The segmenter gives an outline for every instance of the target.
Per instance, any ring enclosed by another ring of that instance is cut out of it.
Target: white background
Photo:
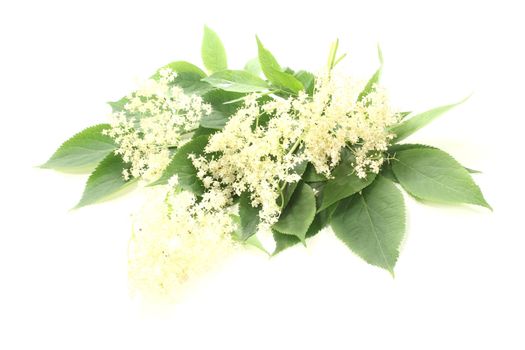
[[[1,160],[0,183],[0,349],[332,349],[525,349],[525,310],[525,231],[523,223],[523,174],[524,79],[523,12],[516,3],[501,1],[404,2],[394,1],[239,2],[194,0],[157,2],[3,1],[0,6],[0,72]],[[222,36],[232,67],[240,67],[256,53],[255,32],[284,65],[315,70],[325,64],[330,42],[337,36],[348,56],[341,67],[366,79],[377,66],[375,44],[381,42],[386,62],[383,82],[391,92],[393,103],[402,110],[420,110],[459,100],[474,91],[474,97],[411,139],[444,148],[466,165],[485,172],[475,177],[495,212],[469,207],[424,206],[407,197],[409,232],[396,269],[396,278],[359,260],[328,231],[311,240],[308,249],[296,247],[271,260],[256,251],[247,251],[207,278],[175,308],[154,311],[131,302],[127,293],[126,249],[130,231],[129,215],[138,201],[137,195],[76,211],[68,211],[79,198],[85,178],[36,169],[64,139],[87,126],[104,121],[109,110],[104,102],[118,99],[134,87],[134,78],[146,78],[157,68],[173,60],[184,59],[199,63],[201,32],[205,22]]]

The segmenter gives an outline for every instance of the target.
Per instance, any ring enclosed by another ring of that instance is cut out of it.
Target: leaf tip
[[[82,203],[82,200],[80,200],[75,206],[69,209],[69,212],[77,211],[79,209],[85,206],[86,205]]]
[[[299,237],[300,240],[302,244],[305,248],[307,248],[306,239],[305,237]]]
[[[395,280],[395,273],[393,269],[394,268],[389,268],[387,269],[390,274],[393,280],[394,278]]]
[[[484,201],[483,207],[487,208],[488,209],[492,212],[494,212],[494,209],[493,208],[488,202]]]
[[[258,46],[259,49],[263,49],[264,47],[258,35],[256,33],[255,38],[256,38],[256,42]]]

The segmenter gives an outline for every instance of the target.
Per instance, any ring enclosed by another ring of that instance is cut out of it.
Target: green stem
[[[339,41],[340,40],[336,39],[335,42],[333,42],[330,48],[330,50],[328,60],[328,70],[330,71],[334,68],[335,64]]]
[[[279,186],[279,191],[281,199],[280,209],[282,211],[284,204],[284,196],[283,192],[285,187],[287,184],[286,182],[283,182],[281,186]],[[299,146],[302,140],[302,136],[300,137],[299,137],[291,148],[288,152],[287,155],[294,153]]]

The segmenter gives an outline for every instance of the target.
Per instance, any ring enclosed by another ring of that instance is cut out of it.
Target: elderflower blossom
[[[207,191],[219,192],[224,206],[231,203],[231,197],[246,191],[250,193],[252,207],[260,206],[261,225],[270,226],[278,220],[282,209],[282,191],[285,185],[300,180],[300,176],[294,170],[298,164],[307,161],[312,163],[317,172],[330,177],[333,169],[340,161],[342,151],[345,147],[352,151],[354,171],[358,177],[365,178],[368,172],[378,173],[383,162],[383,154],[394,135],[388,131],[388,127],[398,122],[398,114],[392,111],[385,91],[378,86],[374,86],[371,92],[364,97],[359,97],[364,85],[347,77],[327,73],[317,77],[315,89],[312,97],[301,91],[297,97],[285,99],[275,96],[273,100],[259,103],[255,94],[245,98],[245,105],[232,116],[221,132],[212,135],[205,149],[206,156],[190,156]],[[259,125],[260,119],[267,114],[271,117],[265,126]]]
[[[197,277],[201,276],[221,262],[237,248],[231,237],[231,232],[235,229],[235,225],[228,210],[222,211],[208,211],[196,201],[195,195],[186,191],[171,190],[167,194],[163,188],[150,189],[149,196],[143,208],[134,218],[134,233],[130,242],[129,259],[129,276],[131,290],[150,300],[169,300],[177,296]]]
[[[144,82],[137,91],[126,97],[128,101],[125,105],[123,110],[112,113],[111,118],[111,128],[105,133],[115,140],[118,146],[116,153],[122,156],[123,160],[131,164],[130,169],[124,170],[123,175],[125,179],[141,177],[147,181],[152,180],[159,176],[170,161],[170,147],[179,147],[185,140],[184,136],[190,133],[197,128],[202,117],[211,113],[211,106],[203,102],[201,96],[185,94],[181,88],[173,84],[176,74],[169,69],[162,69],[159,73],[159,80],[150,79]]]
[[[271,118],[266,126],[256,125],[262,113],[255,96],[251,95],[246,99],[244,107],[238,110],[230,119],[221,132],[216,133],[211,136],[204,152],[213,156],[209,159],[203,156],[198,157],[192,156],[193,165],[198,169],[198,174],[208,191],[219,193],[225,198],[224,203],[231,203],[231,197],[246,191],[250,192],[252,207],[261,206],[260,215],[261,225],[270,225],[276,222],[280,214],[281,208],[278,202],[284,184],[298,181],[301,177],[294,172],[294,168],[303,161],[303,157],[292,152],[297,147],[302,132],[301,127],[297,120],[289,116],[282,115],[278,118]]]
[[[369,171],[378,173],[383,162],[382,152],[386,150],[393,136],[388,130],[389,126],[398,122],[398,116],[390,107],[386,91],[375,85],[371,92],[359,100],[359,95],[365,85],[345,76],[326,73],[317,77],[313,97],[309,98],[303,91],[297,98],[292,98],[286,101],[287,108],[280,106],[287,115],[292,114],[299,120],[303,130],[302,138],[305,156],[313,165],[317,172],[330,177],[331,171],[339,162],[342,149],[347,146],[352,152],[355,158],[354,169],[357,177],[364,178]],[[283,112],[276,110],[278,115]]]

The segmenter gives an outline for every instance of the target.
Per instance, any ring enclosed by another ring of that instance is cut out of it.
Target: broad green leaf
[[[295,236],[290,235],[281,233],[275,230],[272,230],[273,237],[275,242],[275,248],[272,254],[272,256],[274,256],[286,249],[295,245],[301,242],[300,239]]]
[[[194,73],[188,72],[186,73],[182,73],[178,74],[176,78],[174,79],[173,84],[178,86],[182,88],[186,94],[190,94],[203,95],[209,92],[214,89],[210,84],[202,80],[201,75]]]
[[[202,78],[206,77],[206,73],[196,66],[191,63],[184,61],[176,61],[168,64],[159,69],[151,78],[156,80],[160,78],[160,71],[163,69],[170,69],[175,72],[180,74],[181,73],[188,73],[195,74]]]
[[[232,238],[236,241],[242,243],[246,245],[255,247],[270,256],[271,255],[268,251],[263,245],[255,234],[246,239],[243,239],[241,231],[241,218],[237,215],[232,214],[230,215],[236,227],[232,233]]]
[[[204,192],[204,187],[197,175],[197,171],[188,155],[192,154],[197,155],[202,154],[208,140],[208,136],[199,136],[194,138],[189,142],[180,147],[175,154],[159,179],[148,186],[162,185],[167,184],[169,180],[172,176],[177,175],[178,179],[178,183],[182,188],[201,196]]]
[[[400,151],[411,149],[437,149],[434,147],[429,145],[421,144],[395,144],[391,146],[390,146],[388,150],[388,151],[390,155],[395,156],[396,153]]]
[[[220,111],[230,115],[236,112],[238,108],[243,105],[243,98],[247,95],[245,94],[216,89],[209,91],[205,94],[202,97],[204,101],[210,104],[216,109]],[[239,100],[236,102],[230,102],[237,99]]]
[[[212,30],[206,26],[204,28],[204,35],[202,44],[201,51],[202,58],[204,65],[210,73],[221,71],[227,69],[227,62],[226,53],[223,45],[218,35]]]
[[[345,157],[333,171],[332,174],[333,178],[328,180],[323,193],[322,203],[318,211],[320,211],[326,208],[342,199],[350,196],[360,191],[369,185],[374,181],[376,174],[372,173],[368,173],[366,178],[362,179],[357,176],[351,163],[351,159]]]
[[[288,204],[290,200],[298,185],[298,182],[291,182],[293,183],[288,183],[285,187],[283,193],[283,208],[285,208]],[[294,172],[300,176],[302,176],[306,170],[307,164],[306,162],[302,162],[295,166],[294,171]]]
[[[244,241],[243,242],[248,245],[256,248],[267,254],[269,256],[271,256],[270,252],[268,251],[260,241],[256,235],[253,235]]]
[[[252,206],[249,192],[243,192],[240,197],[239,205],[240,227],[240,239],[243,241],[254,235],[257,231],[258,226],[260,221],[259,214],[260,208]]]
[[[239,70],[225,70],[216,73],[204,79],[203,80],[215,87],[227,91],[243,93],[248,93],[264,91],[268,90],[269,86],[264,80],[248,72]]]
[[[329,225],[332,216],[338,204],[336,203],[315,215],[314,219],[311,224],[306,233],[306,238],[310,238],[316,235],[324,228]],[[276,244],[275,249],[272,255],[276,255],[284,250],[301,242],[300,239],[295,236],[290,235],[286,234],[282,234],[277,231],[273,230],[273,234],[274,240]]]
[[[259,61],[263,72],[267,79],[274,85],[279,88],[293,93],[297,93],[304,88],[302,83],[296,78],[291,74],[283,72],[281,67],[273,55],[265,48],[257,36],[258,53]]]
[[[262,71],[258,56],[256,57],[247,62],[244,67],[244,70],[251,73],[252,74],[259,77],[261,75]]]
[[[242,101],[235,103],[225,103],[246,95],[244,94],[238,93],[215,89],[208,92],[202,96],[204,101],[212,105],[213,109],[211,114],[203,117],[200,123],[203,127],[215,129],[222,129],[232,114],[234,114],[242,105]]]
[[[273,225],[273,229],[277,230],[278,232],[295,236],[299,238],[304,244],[307,231],[314,218],[316,209],[315,198],[314,192],[310,186],[300,181],[288,204],[281,215],[278,222]]]
[[[222,129],[229,119],[229,116],[220,111],[214,109],[209,115],[206,115],[201,118],[200,125],[201,126],[205,128],[216,129]]]
[[[399,253],[399,247],[405,232],[405,211],[403,197],[401,193],[392,182],[382,177],[378,176],[372,185],[363,190],[361,194],[357,194],[341,201],[332,217],[331,226],[336,236],[340,239],[354,252],[370,264],[381,267],[387,270],[393,275],[395,266]]]
[[[380,175],[381,175],[386,178],[393,182],[398,183],[398,181],[393,172],[391,162],[385,162],[382,166],[380,173]]]
[[[332,216],[334,212],[337,207],[338,203],[335,203],[327,208],[317,213],[316,214],[312,223],[308,229],[306,236],[307,238],[315,235],[328,225],[330,223]]]
[[[491,208],[484,198],[479,188],[472,179],[468,171],[452,157],[446,153],[438,149],[432,148],[415,148],[400,151],[396,153],[396,158],[392,164],[392,168],[395,175],[399,182],[408,193],[420,199],[445,203],[465,203],[478,205]]]
[[[429,145],[421,144],[395,144],[390,147],[388,151],[389,151],[390,157],[395,158],[396,152],[404,150],[421,148],[430,149],[437,149],[437,148]],[[393,173],[391,173],[391,164],[385,164],[382,171],[384,176],[395,182],[398,182]],[[481,173],[481,171],[464,167],[469,173],[477,174]]]
[[[416,115],[390,128],[391,132],[396,135],[392,142],[398,142],[404,139],[417,131],[436,119],[443,114],[466,101],[470,96],[456,103],[438,107]]]
[[[360,101],[365,97],[371,92],[373,91],[375,86],[379,81],[381,77],[382,73],[383,65],[383,57],[381,49],[379,45],[377,47],[379,60],[380,62],[380,66],[369,80],[358,97],[358,101]]]
[[[82,197],[79,202],[74,208],[78,208],[110,199],[122,193],[126,189],[136,182],[135,180],[125,181],[122,172],[127,166],[120,156],[110,152],[99,164],[89,177],[86,184]]]
[[[103,159],[111,152],[116,149],[115,143],[109,136],[103,135],[102,131],[110,129],[110,125],[106,124],[100,124],[88,128],[78,133],[63,143],[55,152],[47,162],[40,166],[42,168],[59,170],[59,171],[76,173],[83,172],[89,172]]]
[[[315,77],[312,73],[302,70],[294,74],[294,75],[302,84],[306,93],[311,96],[312,96],[314,91],[315,85]]]
[[[200,126],[193,134],[192,138],[194,139],[201,136],[205,136],[209,138],[209,136],[218,131],[216,129],[212,129]]]
[[[308,163],[307,167],[303,175],[303,180],[306,182],[315,182],[326,181],[327,179],[325,175],[317,173],[314,166],[310,163]]]

